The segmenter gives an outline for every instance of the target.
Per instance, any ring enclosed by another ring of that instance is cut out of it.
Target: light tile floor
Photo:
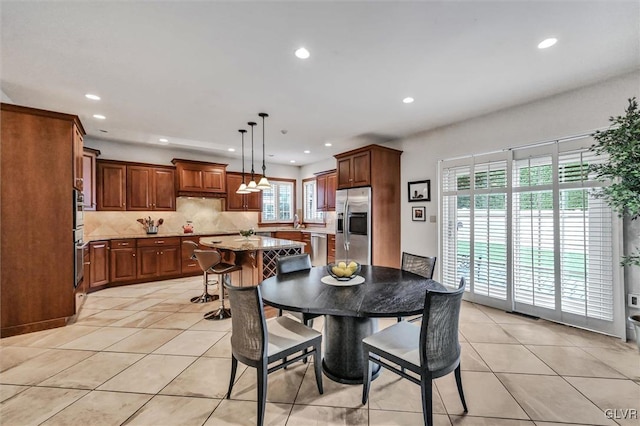
[[[217,307],[218,301],[198,306],[188,301],[202,290],[199,276],[109,289],[89,294],[75,323],[62,328],[0,339],[0,424],[11,426],[36,425],[255,425],[256,402],[255,369],[240,366],[231,400],[224,399],[228,384],[230,365],[230,321],[206,321],[202,314]],[[622,418],[640,410],[640,357],[636,345],[593,333],[540,320],[535,320],[464,302],[460,322],[463,381],[469,412],[464,416],[452,374],[434,381],[434,425],[539,425],[640,425],[640,419]],[[368,404],[361,405],[361,386],[341,385],[324,377],[324,396],[317,393],[312,367],[301,363],[269,375],[266,425],[422,425],[419,387],[386,371],[373,383]],[[380,321],[381,328],[394,323],[394,319]],[[314,326],[322,330],[321,317]]]

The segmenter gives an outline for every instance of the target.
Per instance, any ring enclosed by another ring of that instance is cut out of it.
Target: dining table
[[[362,265],[357,277],[347,281],[337,281],[329,275],[326,266],[319,266],[306,270],[271,277],[263,281],[260,286],[263,302],[278,309],[313,314],[325,315],[323,339],[324,351],[322,363],[324,374],[334,381],[349,384],[362,384],[364,369],[367,365],[363,358],[362,339],[378,331],[378,318],[394,318],[422,314],[427,290],[446,291],[445,287],[438,282],[401,269],[378,266]],[[378,376],[380,367],[376,365],[372,373],[372,379]]]

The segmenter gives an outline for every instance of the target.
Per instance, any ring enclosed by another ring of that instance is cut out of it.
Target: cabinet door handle
[[[129,243],[119,243],[120,246],[125,246],[129,245]]]
[[[131,255],[134,257],[137,255],[134,253]]]
[[[101,244],[99,245],[95,245],[92,247],[97,248],[101,248],[105,247],[105,244]]]
[[[92,263],[90,262],[85,262],[82,264],[86,265],[90,265]]]
[[[164,240],[159,240],[161,241],[156,241],[155,244],[163,244],[164,242]]]

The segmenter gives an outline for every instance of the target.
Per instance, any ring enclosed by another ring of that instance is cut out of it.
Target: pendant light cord
[[[240,129],[239,132],[241,133],[242,139],[242,184],[245,184],[245,173],[244,154],[245,156],[244,147],[244,135],[246,132],[246,130],[242,129]]]
[[[262,117],[263,127],[262,144],[263,142],[263,156],[262,171],[263,177],[266,177],[266,172],[265,174],[266,169],[265,162],[265,117],[269,117],[267,113],[259,113],[259,116]]]
[[[254,181],[254,126],[257,124],[254,122],[248,122],[248,125],[251,126],[251,154],[252,158],[251,177],[251,181]]]

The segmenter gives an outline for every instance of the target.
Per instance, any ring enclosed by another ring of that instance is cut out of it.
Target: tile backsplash
[[[159,234],[174,233],[182,233],[182,226],[191,221],[197,233],[211,233],[231,231],[253,227],[257,228],[259,213],[255,212],[226,212],[222,210],[222,200],[213,198],[177,197],[176,211],[163,211],[159,212],[149,211],[126,211],[122,212],[108,211],[85,212],[84,229],[85,239],[100,237],[134,237],[145,236],[146,232],[137,219],[148,217],[156,221],[161,218],[165,221],[159,228]]]

